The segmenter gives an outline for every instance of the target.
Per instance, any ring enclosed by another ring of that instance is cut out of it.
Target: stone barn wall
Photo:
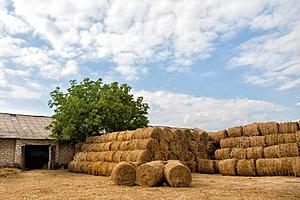
[[[15,156],[15,151],[16,139],[0,139],[0,167],[3,166],[13,166],[15,162],[14,160]]]

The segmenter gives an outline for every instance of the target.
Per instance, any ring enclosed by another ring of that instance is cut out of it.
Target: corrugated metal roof
[[[53,120],[51,117],[47,116],[40,116],[26,115],[18,114],[0,113],[0,138],[10,138],[31,139],[51,139],[50,137],[51,131],[45,129],[45,127],[49,125],[52,121]]]

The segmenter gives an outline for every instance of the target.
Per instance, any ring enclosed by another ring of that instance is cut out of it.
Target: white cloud
[[[208,130],[216,130],[230,127],[235,125],[244,124],[257,121],[272,120],[272,114],[288,110],[286,107],[270,102],[259,100],[243,99],[239,98],[225,99],[217,99],[209,97],[199,97],[191,95],[162,91],[147,91],[143,90],[134,92],[135,96],[144,96],[144,101],[149,103],[151,108],[149,117],[152,124],[158,125],[165,125],[181,127],[199,127]]]
[[[0,96],[1,98],[22,99],[32,99],[30,100],[36,99],[40,99],[42,95],[42,93],[37,91],[32,90],[22,86],[12,84],[12,85],[7,86],[6,88],[1,90],[1,87],[0,90]]]
[[[75,74],[79,73],[78,72],[78,66],[77,62],[73,60],[69,60],[69,62],[68,60],[65,66],[66,67],[62,69],[61,75],[63,76],[67,76]]]

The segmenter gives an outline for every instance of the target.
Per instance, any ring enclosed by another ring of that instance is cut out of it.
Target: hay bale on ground
[[[280,144],[279,147],[279,153],[280,157],[298,157],[299,155],[299,148],[297,143],[288,143],[286,144]]]
[[[247,150],[243,148],[232,148],[230,154],[230,158],[245,159],[247,158]]]
[[[87,156],[87,153],[89,152],[80,152],[76,153],[74,157],[74,161],[85,161]]]
[[[263,136],[273,134],[278,134],[279,132],[279,124],[276,122],[269,122],[265,123],[261,123],[259,124],[260,130]]]
[[[234,158],[235,159],[231,159],[221,160],[218,165],[220,173],[223,175],[229,175],[233,176],[237,175],[237,171],[236,167],[238,159]]]
[[[226,148],[222,149],[217,149],[215,152],[215,158],[218,160],[222,160],[231,158],[230,157],[231,149],[229,148]]]
[[[177,160],[177,156],[171,151],[169,151],[168,154],[168,159],[166,160]]]
[[[142,131],[137,132],[134,134],[134,138],[131,139],[152,139],[150,138],[154,139],[159,140],[160,136],[161,138],[162,132],[161,128],[157,127],[150,127],[142,129]]]
[[[128,157],[129,160],[126,161],[128,161],[141,163],[141,164],[149,162],[153,160],[151,152],[150,152],[146,150],[134,150],[136,151],[131,151]]]
[[[122,142],[120,141],[116,141],[112,143],[110,147],[110,150],[113,151],[119,151],[120,150],[120,146]]]
[[[125,151],[116,151],[113,157],[113,162],[114,162],[118,163],[122,161],[122,159],[121,159],[124,152]]]
[[[244,159],[240,160],[238,160],[236,168],[237,168],[237,174],[243,176],[255,176],[256,174],[255,160],[253,159],[248,159],[250,160]]]
[[[243,127],[243,136],[259,136],[261,135],[259,125],[258,123],[252,123],[254,124],[250,124]]]
[[[299,177],[300,177],[300,157],[295,157],[297,158],[293,158],[293,162],[292,163],[294,176]]]
[[[272,146],[264,148],[264,157],[267,158],[278,158],[280,157],[279,146],[277,145],[273,146]]]
[[[120,152],[121,151],[125,151],[130,150],[130,147],[131,141],[125,141],[121,142],[121,143],[119,147]]]
[[[197,167],[198,169],[197,162],[193,161],[183,161],[185,162],[181,164],[183,164],[187,167],[189,168],[192,173],[197,173],[198,171]]]
[[[264,158],[264,148],[262,147],[251,147],[246,149],[247,159],[255,159]]]
[[[173,133],[172,132],[170,128],[163,128],[162,131],[162,139],[166,141],[167,142],[169,142],[174,139]]]
[[[168,160],[168,151],[158,151],[154,153],[154,160],[162,160],[163,161]]]
[[[249,137],[249,146],[252,147],[265,147],[266,145],[265,140],[265,136],[251,136],[253,137]]]
[[[167,151],[165,152],[169,151],[169,144],[167,140],[164,139],[160,141],[159,144],[159,150],[162,151]]]
[[[246,148],[250,147],[250,138],[252,137],[238,137],[234,138],[229,138],[221,139],[220,144],[221,148],[236,148],[234,147],[241,148]]]
[[[243,134],[243,130],[242,126],[238,126],[230,128],[228,130],[228,137],[241,137]]]
[[[172,187],[187,187],[189,186],[192,179],[191,173],[190,169],[179,162],[170,162],[166,164],[164,170],[164,176],[167,184]]]
[[[205,159],[201,159],[200,161],[199,159],[198,166],[198,172],[200,173],[204,173],[211,174],[215,173],[215,165],[213,160]]]
[[[286,171],[285,166],[283,162],[283,159],[275,158],[267,158],[265,159],[257,159],[256,162],[256,170],[258,175],[263,176],[284,176],[287,170]]]
[[[195,154],[197,154],[199,151],[199,146],[197,141],[191,141],[189,142],[189,146],[188,150]]]
[[[210,155],[214,155],[214,152],[218,149],[216,143],[212,141],[208,141],[206,144],[206,152]]]
[[[284,158],[279,158],[282,162],[283,170],[283,174],[286,176],[293,176],[294,174],[293,169],[293,165],[294,157],[286,157]]]
[[[296,122],[283,122],[285,123],[280,123],[279,126],[279,133],[285,134],[286,133],[294,133],[298,131],[299,130],[298,123]]]
[[[141,165],[137,168],[136,175],[137,184],[144,187],[150,187],[160,185],[163,183],[164,173],[164,164],[160,161],[151,161],[153,162],[146,163],[142,165]]]
[[[157,151],[158,147],[159,149],[159,144],[157,140],[153,139],[146,139],[140,140],[142,139],[138,140],[140,139],[136,140],[129,141],[132,142],[136,141],[135,145],[133,146],[134,147],[129,149],[132,150],[147,150],[153,153],[153,152]]]
[[[84,152],[88,152],[95,151],[97,144],[83,144],[81,147],[81,151]]]
[[[111,178],[114,183],[118,185],[134,186],[136,182],[136,167],[131,164],[127,162],[121,162],[117,164],[116,164],[113,169],[111,174]]]
[[[210,136],[216,143],[220,143],[221,139],[224,139],[228,137],[227,134],[227,130],[223,130],[215,132],[209,134],[209,138]]]
[[[183,150],[181,145],[179,141],[175,140],[172,140],[169,144],[169,148],[171,152],[172,152],[176,155],[179,155]]]

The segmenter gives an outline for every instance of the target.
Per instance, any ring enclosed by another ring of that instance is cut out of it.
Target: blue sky
[[[206,1],[202,0],[192,1],[177,0],[145,1],[138,0],[120,1],[93,0],[89,1],[42,0],[37,2],[33,0],[24,1],[18,0],[0,0],[0,112],[52,115],[52,111],[48,107],[49,93],[57,86],[64,88],[68,87],[68,81],[72,79],[82,80],[85,76],[94,79],[101,77],[105,82],[117,81],[130,84],[133,88],[132,93],[136,96],[142,95],[151,106],[149,116],[151,124],[184,127],[197,127],[209,130],[215,130],[258,121],[286,121],[299,119],[300,99],[300,1],[266,1],[260,0],[246,1]]]

